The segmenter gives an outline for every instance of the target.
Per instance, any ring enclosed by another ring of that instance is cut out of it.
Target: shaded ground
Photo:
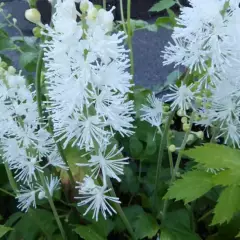
[[[133,39],[133,43],[135,67],[135,83],[142,86],[146,87],[150,87],[161,82],[165,81],[167,76],[172,70],[172,66],[163,67],[162,62],[161,56],[161,52],[166,44],[170,39],[171,31],[163,28],[156,32],[150,32],[146,30],[140,30],[135,32]],[[24,19],[24,13],[26,8],[28,8],[28,4],[23,0],[2,0],[7,3],[4,8],[7,12],[12,14],[18,21],[18,25],[26,36],[32,34],[31,30],[34,26]],[[13,29],[8,29],[10,34],[17,35],[17,31]],[[15,59],[15,63],[17,61],[16,56],[11,55],[11,57]],[[3,20],[0,16],[0,22]],[[154,21],[151,18],[150,21]]]

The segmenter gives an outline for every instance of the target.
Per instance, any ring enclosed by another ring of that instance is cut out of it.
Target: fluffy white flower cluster
[[[79,1],[81,13],[76,9],[74,0],[59,1],[56,5],[55,13],[52,18],[53,28],[47,26],[43,33],[47,39],[43,45],[47,84],[49,113],[53,121],[55,137],[64,142],[64,148],[68,145],[76,146],[89,152],[91,156],[88,164],[84,164],[92,169],[92,176],[86,177],[79,187],[79,194],[84,195],[79,205],[90,203],[87,213],[90,209],[94,209],[94,218],[98,219],[99,209],[104,217],[114,211],[107,201],[119,202],[117,198],[108,197],[107,194],[110,190],[107,185],[107,177],[114,178],[120,182],[119,174],[123,174],[123,167],[126,163],[127,158],[120,157],[122,149],[118,150],[117,145],[111,145],[112,138],[116,131],[123,136],[130,136],[133,132],[133,101],[128,100],[128,94],[131,90],[131,76],[128,72],[129,65],[128,52],[123,45],[126,38],[123,32],[112,32],[113,24],[113,16],[112,11],[107,11],[103,9],[97,10],[92,3],[87,0]],[[100,186],[94,184],[93,178],[97,178],[100,173],[104,185]],[[81,21],[77,21],[78,16]]]
[[[24,78],[19,74],[15,74],[16,70],[11,66],[6,70],[1,67],[0,72],[0,140],[1,156],[4,162],[14,173],[15,180],[20,183],[21,188],[17,197],[19,201],[19,207],[26,212],[30,206],[36,206],[35,201],[36,193],[38,192],[45,196],[44,188],[38,184],[38,172],[43,172],[46,167],[50,165],[62,168],[66,168],[64,163],[58,153],[53,140],[51,136],[46,129],[46,126],[38,127],[42,125],[38,118],[37,105],[35,101],[34,102],[35,95],[31,88],[33,86],[27,86]],[[58,184],[58,180],[51,176],[51,178],[47,180],[47,184],[51,193],[55,190]],[[26,185],[31,188],[29,189],[22,185]]]
[[[174,29],[172,37],[173,41],[164,49],[164,64],[168,64],[175,63],[175,66],[182,65],[188,68],[186,80],[190,74],[198,77],[197,81],[189,84],[183,80],[180,86],[175,85],[170,87],[171,93],[165,95],[162,99],[158,99],[153,96],[148,98],[149,105],[142,108],[142,120],[146,120],[153,126],[160,127],[163,121],[163,103],[170,102],[171,111],[177,111],[178,115],[187,118],[189,113],[193,113],[195,117],[194,123],[203,126],[208,130],[211,127],[216,138],[223,137],[225,143],[235,147],[240,147],[240,53],[239,43],[240,41],[240,31],[238,27],[239,18],[240,14],[239,1],[211,0],[212,1],[200,0],[190,0],[192,7],[185,7],[181,8],[181,13],[177,21],[177,25]],[[184,123],[188,127],[189,123]]]
[[[173,93],[169,94],[166,98],[172,102],[172,108],[181,110],[185,115],[187,110],[193,110],[199,115],[194,123],[207,127],[211,126],[215,128],[217,132],[216,137],[223,137],[226,144],[240,147],[240,93],[240,71],[240,51],[239,44],[240,40],[239,19],[240,14],[239,1],[211,0],[212,1],[202,0],[190,0],[192,7],[183,7],[172,36],[173,40],[165,49],[164,54],[164,64],[169,64],[182,65],[188,68],[190,73],[193,73],[200,78],[196,82],[190,85],[183,84],[179,87],[176,86],[172,87]]]

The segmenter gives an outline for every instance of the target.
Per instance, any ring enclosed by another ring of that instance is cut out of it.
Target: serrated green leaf
[[[0,225],[0,238],[4,236],[6,233],[13,230],[13,228],[7,227],[3,225]]]
[[[213,176],[213,182],[215,185],[230,186],[228,185],[240,184],[240,172],[237,168],[235,171],[231,169],[226,169],[228,170],[221,171],[216,174],[218,175]]]
[[[167,9],[173,6],[174,4],[175,6],[175,1],[171,0],[161,0],[161,1],[153,5],[153,7],[151,7],[149,11],[154,12],[159,12],[163,10]]]
[[[196,147],[196,148],[184,151],[183,153],[190,158],[192,158],[197,162],[202,164],[207,168],[219,169],[223,168],[229,169],[227,168],[234,169],[240,169],[240,151],[223,145],[209,143],[202,146]]]
[[[239,206],[240,198],[240,187],[235,185],[227,187],[223,190],[218,200],[218,202],[214,210],[214,216],[212,221],[212,225],[219,224],[221,224],[225,222],[229,222],[232,218],[236,212],[238,212],[240,209],[240,204]]]
[[[166,216],[166,217],[162,224],[163,227],[161,231],[161,240],[200,240],[200,238],[197,234],[192,231],[191,227],[191,223],[190,219],[189,214],[186,209],[180,209],[178,210],[173,212],[169,212]]]
[[[183,175],[183,178],[178,180],[169,188],[167,193],[164,197],[164,199],[171,199],[182,200],[186,203],[190,202],[200,197],[208,192],[213,186],[212,178],[212,174],[195,170],[187,173]]]
[[[142,239],[146,237],[150,238],[150,239],[154,237],[157,233],[159,229],[159,226],[156,220],[152,215],[146,213],[142,213],[144,214],[139,215],[133,225],[137,239]]]
[[[91,226],[92,225],[86,226],[81,225],[77,226],[74,230],[79,236],[85,240],[106,240],[106,238],[104,238],[97,233]]]
[[[236,236],[236,238],[240,238],[240,231]]]

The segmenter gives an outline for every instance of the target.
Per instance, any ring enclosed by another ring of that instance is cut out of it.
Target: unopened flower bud
[[[38,195],[38,199],[41,200],[45,198],[45,192],[44,191],[40,191]]]
[[[174,145],[170,145],[168,148],[169,151],[172,152],[172,153],[176,151],[176,146]]]
[[[210,109],[211,109],[212,105],[211,103],[206,103],[205,106],[205,108]]]
[[[112,10],[115,8],[111,8],[113,9],[109,11],[107,11],[104,9],[100,9],[98,12],[97,17],[97,21],[105,27],[103,28],[105,28],[109,31],[111,31],[113,27],[114,15],[113,17]]]
[[[81,0],[80,5],[80,9],[82,13],[84,13],[88,11],[90,2],[88,1],[90,0]]]
[[[182,116],[181,121],[183,124],[188,122],[188,121],[187,117],[183,117]]]
[[[168,106],[164,106],[163,109],[166,113],[167,112],[170,110],[170,107]]]
[[[3,61],[0,62],[0,67],[4,68],[4,70],[7,66],[7,63]]]
[[[37,38],[40,38],[42,36],[41,32],[41,28],[39,27],[34,27],[32,31],[34,36]]]
[[[17,21],[17,19],[15,18],[12,19],[14,25],[16,25]]]
[[[203,139],[204,138],[204,134],[203,131],[198,131],[197,133],[196,131],[196,135],[199,139]]]
[[[187,142],[190,142],[194,140],[195,138],[193,134],[189,134],[187,140]]]
[[[9,66],[8,69],[8,73],[12,75],[14,75],[16,72],[16,70],[13,66]]]
[[[200,105],[201,104],[203,103],[203,98],[198,96],[197,98],[196,96],[196,103]]]
[[[183,126],[183,131],[187,132],[188,131],[190,130],[190,124],[186,123],[184,123]]]
[[[96,8],[94,7],[93,7],[89,9],[88,12],[87,18],[90,20],[96,20],[96,19],[98,12]]]
[[[29,21],[33,23],[37,24],[41,23],[41,16],[40,12],[36,9],[34,8],[32,8],[25,11],[25,18]]]
[[[179,109],[177,112],[177,114],[179,117],[183,117],[185,115],[183,110]]]

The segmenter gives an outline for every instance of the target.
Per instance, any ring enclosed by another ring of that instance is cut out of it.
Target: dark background
[[[146,30],[139,30],[135,32],[133,39],[133,46],[135,67],[135,71],[134,80],[136,84],[149,88],[151,88],[164,82],[169,74],[173,71],[173,66],[167,66],[163,67],[161,55],[164,47],[171,38],[171,31],[162,27],[158,32],[150,32]],[[24,19],[24,12],[28,7],[28,3],[23,0],[0,0],[6,3],[6,6],[4,8],[7,13],[11,13],[18,21],[18,25],[26,36],[31,36],[34,25],[30,23]],[[158,0],[132,0],[132,6],[131,17],[135,19],[142,19],[146,20],[150,23],[153,23],[157,17],[165,14],[164,12],[156,14],[151,13],[148,11],[154,3],[158,2]],[[120,19],[119,0],[107,0],[107,5],[110,9],[113,5],[116,6],[115,15],[116,19]],[[18,33],[13,29],[8,29],[8,32],[12,35],[17,35]],[[17,57],[10,53],[10,57],[15,59],[15,65],[18,66],[17,61]],[[93,0],[97,4],[101,4],[103,0]],[[126,10],[126,4],[127,0],[124,0],[124,5]],[[0,22],[2,21],[2,17],[0,15]],[[174,10],[179,11],[175,7]],[[183,0],[182,3],[187,3]]]

